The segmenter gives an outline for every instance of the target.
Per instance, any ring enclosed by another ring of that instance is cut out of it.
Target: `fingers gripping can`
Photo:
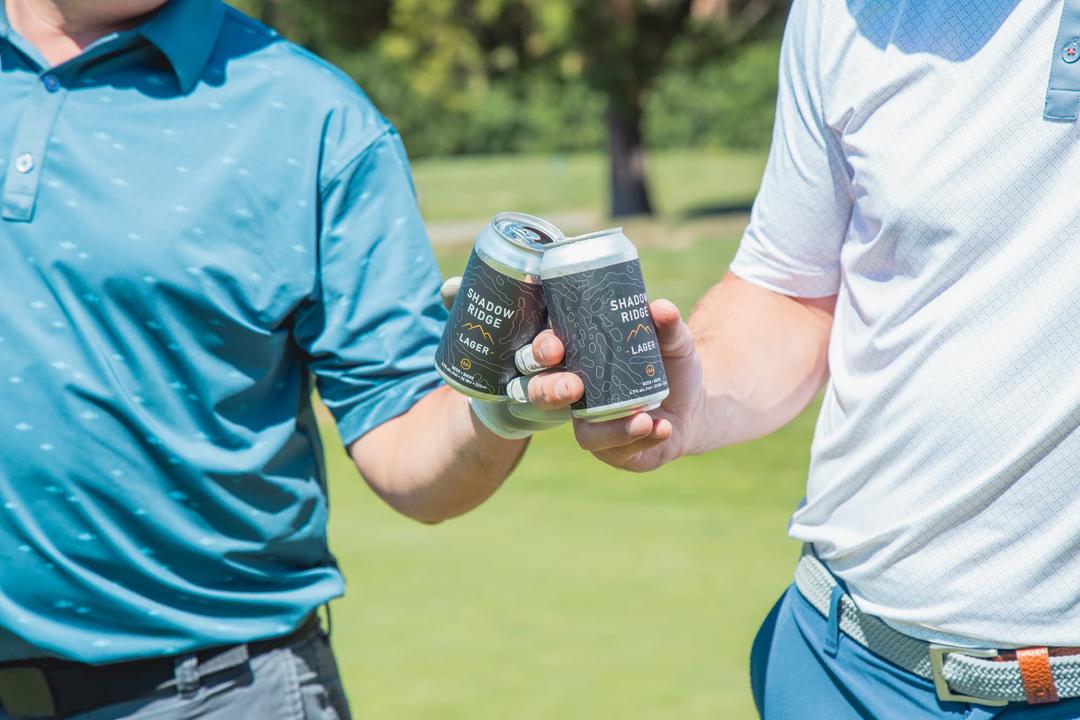
[[[546,309],[540,278],[541,258],[546,245],[563,239],[563,233],[553,225],[539,218],[524,214],[507,212],[498,214],[477,237],[436,354],[436,367],[447,383],[462,393],[479,399],[496,400],[505,397],[507,383],[519,374],[514,363],[515,351],[529,343],[546,325]]]
[[[559,241],[547,247],[542,260],[541,275],[551,326],[565,346],[565,368],[579,376],[585,385],[584,398],[572,406],[573,416],[592,422],[608,420],[657,407],[668,394],[668,386],[636,249],[619,227]]]

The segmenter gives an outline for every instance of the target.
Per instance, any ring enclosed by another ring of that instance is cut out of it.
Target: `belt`
[[[1043,647],[1006,650],[959,647],[925,642],[894,630],[877,617],[861,612],[850,596],[842,590],[829,570],[806,548],[795,572],[795,583],[802,596],[824,616],[836,615],[840,631],[875,654],[910,672],[934,683],[938,698],[943,701],[971,703],[992,706],[1003,706],[1010,702],[1046,703],[1080,696],[1080,648],[1049,648]]]
[[[320,624],[314,612],[305,619],[297,629],[287,635],[238,645],[210,647],[191,653],[98,665],[93,665],[51,658],[0,663],[0,704],[11,718],[64,718],[113,704],[168,690],[173,693],[180,691],[181,663],[187,667],[195,688],[201,679],[240,665],[259,655],[300,642],[318,630]]]

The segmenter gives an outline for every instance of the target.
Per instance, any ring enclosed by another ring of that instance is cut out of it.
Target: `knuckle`
[[[543,392],[543,397],[544,401],[550,404],[556,403],[558,399],[555,389],[555,379],[549,377],[544,385]]]
[[[661,351],[663,355],[671,357],[686,357],[692,354],[695,348],[692,336],[684,324],[680,323],[680,326],[673,336],[660,343]]]
[[[547,393],[547,382],[546,378],[540,377],[534,377],[529,385],[529,401],[534,404],[539,404],[545,401]]]

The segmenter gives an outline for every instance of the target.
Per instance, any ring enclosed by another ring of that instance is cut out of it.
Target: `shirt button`
[[[1080,60],[1080,39],[1073,38],[1064,48],[1062,55],[1063,60],[1067,63],[1074,63]]]
[[[34,167],[34,161],[32,155],[29,153],[23,153],[16,157],[15,162],[15,169],[20,173],[25,174],[30,172]]]
[[[42,79],[45,89],[51,93],[55,93],[60,87],[60,83],[57,77],[52,74],[46,74]]]

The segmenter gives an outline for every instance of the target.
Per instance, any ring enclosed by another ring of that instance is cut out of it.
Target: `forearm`
[[[528,441],[502,439],[487,430],[471,413],[467,398],[446,387],[441,387],[425,397],[406,413],[373,430],[350,447],[350,453],[365,479],[375,492],[397,511],[422,522],[437,522],[465,513],[485,501],[502,483],[514,468]]]
[[[729,274],[703,297],[693,311],[689,323],[702,364],[704,391],[690,451],[695,453],[767,435],[789,422],[803,410],[828,377],[827,350],[835,298],[799,299],[775,293]]]

